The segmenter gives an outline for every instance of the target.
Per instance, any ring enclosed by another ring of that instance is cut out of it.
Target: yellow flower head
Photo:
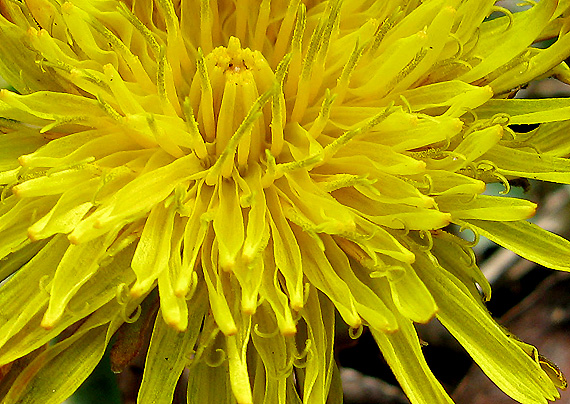
[[[496,324],[483,305],[491,287],[476,266],[471,243],[446,230],[451,223],[488,238],[551,269],[570,270],[570,243],[525,221],[537,207],[527,200],[482,195],[488,182],[503,182],[519,177],[570,183],[570,162],[562,157],[570,151],[570,100],[510,100],[508,96],[534,78],[554,75],[569,82],[570,24],[566,1],[542,0],[515,14],[494,5],[495,0],[303,0],[0,0],[0,74],[17,90],[0,92],[0,182],[3,186],[0,216],[0,303],[0,363],[12,366],[4,380],[5,403],[60,403],[94,368],[118,328],[119,347],[154,322],[138,403],[169,403],[181,372],[189,368],[189,403],[337,403],[342,399],[333,354],[334,316],[337,311],[355,336],[368,327],[412,404],[452,402],[426,365],[413,322],[425,323],[436,316],[499,387],[521,403],[543,403],[556,398],[566,382],[555,366]],[[543,123],[531,133],[517,134],[509,124]],[[557,40],[542,50],[531,44],[551,37]],[[503,16],[485,20],[494,10]]]

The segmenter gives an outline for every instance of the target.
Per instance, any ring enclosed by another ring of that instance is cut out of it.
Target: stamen
[[[172,85],[172,74],[167,78],[167,74],[171,72],[168,60],[166,56],[166,47],[162,45],[158,59],[157,78],[157,92],[163,108],[164,114],[172,116],[179,116],[181,113],[180,106],[175,97],[175,90]],[[167,89],[169,83],[171,88],[172,89]]]
[[[140,304],[136,307],[134,312],[129,316],[128,316],[126,311],[128,306],[124,305],[122,310],[121,313],[122,319],[123,317],[124,322],[130,324],[135,322],[139,319],[142,312],[142,308]]]
[[[270,332],[266,333],[259,330],[259,324],[255,324],[254,327],[254,333],[262,338],[268,339],[276,337],[280,332],[279,328],[277,328],[274,330]]]
[[[330,109],[333,103],[337,97],[337,94],[331,94],[330,89],[326,88],[324,97],[319,114],[311,127],[308,132],[311,137],[315,139],[321,134],[327,123],[329,119],[330,115]]]
[[[303,61],[300,80],[298,80],[296,98],[291,117],[291,122],[299,122],[301,119],[305,111],[308,104],[310,91],[312,83],[310,83],[314,63],[317,57],[320,46],[322,42],[324,31],[326,27],[322,20],[313,32],[307,52]]]
[[[492,177],[496,178],[500,182],[501,182],[504,187],[504,191],[498,192],[502,195],[505,195],[509,193],[511,189],[510,184],[507,178],[501,174],[497,172],[497,166],[492,162],[488,160],[480,160],[477,165],[477,171],[484,173],[490,173]]]
[[[209,355],[205,357],[205,363],[210,367],[215,368],[221,366],[227,358],[227,354],[226,353],[223,349],[219,348],[216,349],[209,353]],[[215,355],[215,354],[217,354],[217,359]]]
[[[299,352],[293,354],[293,363],[296,368],[303,368],[307,366],[307,365],[312,359],[314,355],[312,347],[312,340],[308,338],[305,342],[305,346],[303,350]],[[304,359],[304,363],[300,361]]]
[[[404,13],[399,5],[392,13],[391,15],[384,20],[378,29],[374,36],[374,40],[372,44],[367,53],[367,57],[370,59],[374,58],[376,52],[385,36],[394,26],[399,18]]]
[[[295,91],[297,91],[298,81],[302,66],[302,40],[306,24],[306,9],[303,3],[300,3],[299,9],[292,40],[291,41],[291,63],[287,80],[285,86],[284,93],[288,96],[293,96]]]
[[[469,267],[476,267],[477,261],[474,251],[470,248],[465,247],[464,245],[460,245],[460,247],[465,254],[466,259],[467,257],[466,266]]]
[[[498,6],[494,6],[491,8],[491,12],[499,12],[504,14],[509,20],[509,22],[505,31],[507,31],[511,28],[514,23],[514,17],[511,11],[506,8]]]
[[[198,50],[197,65],[197,70],[200,77],[201,89],[200,109],[199,112],[201,115],[203,122],[206,140],[208,142],[213,142],[216,137],[216,131],[214,119],[213,102],[213,96],[211,84],[205,62],[204,55],[200,47]]]
[[[123,59],[132,73],[133,77],[146,92],[150,93],[154,92],[155,87],[141,63],[138,57],[133,54],[128,47],[124,44],[122,40],[95,18],[88,18],[88,22],[91,27],[102,35],[110,45]]]
[[[277,67],[275,75],[275,79],[278,89],[273,96],[272,101],[272,109],[271,132],[272,135],[271,150],[272,155],[280,155],[284,142],[283,128],[286,118],[286,106],[283,91],[283,82],[292,57],[292,53],[288,53],[281,61]]]
[[[423,48],[417,52],[413,59],[400,71],[390,84],[389,88],[391,92],[391,90],[406,77],[419,65],[428,52],[428,48]]]
[[[216,338],[220,331],[215,322],[212,315],[205,318],[204,323],[202,330],[200,334],[200,339],[196,350],[193,358],[188,358],[190,359],[188,365],[191,366],[198,363],[202,358],[202,356],[207,348],[210,347]]]
[[[464,232],[462,231],[468,230],[472,232],[474,236],[474,237],[473,241],[469,241],[463,238],[462,240],[464,241],[463,245],[468,248],[472,248],[476,246],[479,243],[480,237],[479,233],[477,232],[475,228],[470,225],[471,224],[464,223],[460,228],[459,232]]]
[[[331,158],[334,154],[348,143],[355,137],[365,134],[393,113],[398,109],[393,107],[394,103],[392,102],[384,111],[378,114],[362,126],[356,129],[346,132],[334,141],[323,148],[322,151],[316,153],[302,160],[279,164],[276,165],[275,170],[275,178],[279,178],[286,172],[291,172],[300,169],[305,169],[309,170],[316,166],[321,164]]]
[[[325,155],[325,160],[333,155],[355,137],[363,135],[375,127],[393,113],[400,109],[399,107],[394,107],[394,103],[392,101],[384,110],[375,116],[362,126],[354,130],[346,132],[330,144],[325,147],[323,151]]]
[[[85,122],[87,121],[87,117],[83,117],[79,116],[80,117],[70,117],[58,118],[53,122],[44,126],[40,129],[40,133],[43,134],[59,126],[69,124]]]
[[[338,21],[342,0],[337,0],[330,4],[329,2],[329,12],[325,21],[321,19],[318,26],[313,33],[305,59],[297,89],[297,95],[291,117],[291,122],[299,122],[304,114],[308,104],[311,93],[316,91],[320,88],[324,75],[324,65],[333,29]],[[317,70],[313,72],[313,67]]]
[[[116,111],[112,106],[105,101],[97,94],[96,97],[99,105],[103,111],[107,113],[110,117],[117,121],[122,121],[123,117],[123,116]]]
[[[412,107],[408,100],[407,99],[403,94],[400,94],[400,98],[402,101],[407,110],[406,112],[410,113],[411,114],[413,112]]]
[[[504,188],[504,190],[499,192],[499,194],[503,195],[507,195],[510,192],[511,188],[510,184],[507,178],[501,174],[497,172],[494,173],[494,174],[497,179],[503,184]]]
[[[211,186],[215,184],[221,174],[225,178],[229,178],[233,169],[233,158],[239,143],[242,138],[251,128],[254,123],[262,114],[262,109],[276,90],[276,85],[259,97],[250,109],[240,125],[215,163],[209,170],[205,180],[207,185]]]
[[[337,103],[341,104],[345,96],[351,76],[357,64],[361,57],[363,52],[367,45],[359,46],[359,41],[357,40],[354,48],[348,61],[344,67],[342,71],[341,75],[337,82],[337,86],[335,92],[338,97]]]
[[[398,217],[394,217],[392,220],[392,222],[398,223],[397,222],[401,223],[403,232],[402,236],[406,236],[408,235],[410,231],[408,227],[408,225],[405,221]]]
[[[419,245],[418,243],[418,247],[423,251],[430,251],[433,247],[433,239],[432,235],[430,231],[422,230],[419,231],[419,236],[421,240],[427,241],[427,245]]]
[[[437,193],[434,193],[434,188],[432,176],[428,174],[424,174],[423,177],[424,178],[426,183],[419,185],[418,184],[418,188],[427,187],[427,189],[421,191],[426,195],[434,195]]]
[[[327,3],[330,10],[329,14],[327,18],[327,23],[324,30],[322,38],[322,42],[320,46],[318,58],[320,63],[324,64],[328,51],[333,29],[338,23],[340,14],[340,10],[343,0],[333,0],[332,4],[331,6],[331,2]]]
[[[140,20],[123,2],[119,2],[119,4],[117,7],[117,11],[132,24],[135,29],[140,32],[144,39],[149,44],[152,51],[155,57],[159,56],[160,50],[160,46],[152,33]]]
[[[119,304],[119,305],[124,306],[128,303],[129,299],[129,296],[128,287],[125,283],[120,283],[116,288],[116,294],[115,292],[116,299]]]
[[[174,36],[178,36],[179,26],[178,16],[176,14],[175,8],[173,2],[170,0],[157,0],[160,9],[163,15],[165,21],[168,34]]]
[[[191,106],[189,97],[186,97],[183,104],[183,109],[185,120],[186,126],[191,136],[193,145],[192,148],[196,155],[200,160],[205,160],[208,156],[208,154],[204,140],[199,130],[198,124],[196,120]]]

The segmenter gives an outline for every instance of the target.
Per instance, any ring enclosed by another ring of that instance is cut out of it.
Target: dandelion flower
[[[115,334],[115,367],[130,359],[142,335],[151,334],[138,403],[169,403],[182,370],[189,369],[189,403],[335,403],[343,400],[333,354],[335,312],[348,324],[354,337],[367,327],[412,403],[451,403],[425,362],[414,325],[437,317],[499,387],[520,403],[542,403],[557,398],[566,381],[554,365],[496,324],[483,305],[491,289],[476,265],[470,242],[447,231],[449,223],[486,237],[548,268],[569,270],[570,243],[527,222],[537,206],[523,199],[482,195],[487,184],[520,177],[570,184],[569,100],[513,100],[508,97],[534,78],[552,76],[570,82],[570,71],[563,61],[570,53],[570,24],[566,2],[543,0],[514,15],[489,0],[369,1],[229,0],[0,0],[0,73],[16,91],[0,92],[1,166],[0,245],[0,358],[4,403],[59,403],[72,393],[94,368]],[[509,124],[542,124],[530,133],[517,133]],[[555,41],[544,50],[531,45],[550,37]],[[494,10],[503,16],[486,20]]]

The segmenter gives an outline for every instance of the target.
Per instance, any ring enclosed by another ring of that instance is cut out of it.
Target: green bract
[[[570,270],[570,243],[525,221],[535,213],[536,204],[515,198],[482,195],[487,183],[521,177],[570,184],[570,99],[514,100],[507,98],[532,79],[553,75],[569,82],[570,26],[567,1],[543,0],[514,15],[489,0],[329,0],[139,0],[0,0],[0,74],[17,90],[0,92],[0,258],[0,363],[8,373],[0,385],[5,403],[61,403],[91,373],[118,328],[117,353],[135,343],[138,335],[153,326],[139,398],[140,403],[170,403],[179,376],[189,368],[189,403],[336,403],[342,400],[333,353],[335,309],[357,336],[367,326],[413,404],[452,402],[425,362],[413,323],[438,318],[501,389],[521,403],[533,404],[555,399],[566,382],[555,365],[497,325],[483,306],[491,288],[475,264],[471,243],[445,230],[452,222],[551,269]],[[518,134],[508,124],[543,124],[530,133]],[[544,50],[531,45],[550,37],[556,40]],[[503,16],[486,21],[494,10]]]

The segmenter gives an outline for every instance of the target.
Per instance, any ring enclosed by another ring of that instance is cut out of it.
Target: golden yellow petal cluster
[[[487,182],[502,182],[508,190],[511,177],[570,183],[569,100],[509,100],[519,88],[535,78],[554,76],[569,82],[570,24],[567,1],[541,0],[514,14],[489,0],[326,0],[0,0],[0,73],[13,87],[0,93],[0,183],[3,187],[0,208],[0,347],[0,364],[9,369],[0,386],[7,403],[59,403],[72,393],[94,368],[119,327],[119,346],[154,322],[138,403],[169,403],[182,370],[189,368],[189,403],[336,403],[342,400],[333,353],[335,311],[349,326],[355,338],[367,327],[412,403],[452,403],[425,362],[413,322],[426,323],[436,316],[499,387],[521,403],[542,403],[556,398],[567,383],[557,367],[496,324],[484,306],[491,288],[476,265],[471,243],[453,233],[447,225],[454,224],[488,238],[551,269],[570,270],[570,243],[527,222],[537,205],[523,199],[484,195]],[[509,124],[543,124],[530,133],[518,134]],[[548,48],[532,45],[551,38]]]

